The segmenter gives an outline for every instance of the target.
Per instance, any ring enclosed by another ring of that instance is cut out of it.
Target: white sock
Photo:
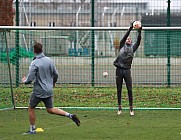
[[[71,114],[67,112],[66,112],[65,116],[70,118],[71,120],[72,118],[72,114]]]
[[[30,125],[30,131],[35,131],[35,125]]]

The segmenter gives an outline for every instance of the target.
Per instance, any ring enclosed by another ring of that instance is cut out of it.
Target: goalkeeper
[[[130,33],[133,28],[133,26],[134,20],[130,25],[129,29],[128,30],[121,40],[120,43],[118,51],[118,55],[116,59],[113,64],[116,68],[116,82],[117,90],[118,106],[118,110],[117,114],[119,115],[121,114],[122,106],[122,100],[121,102],[122,95],[122,91],[123,79],[124,79],[128,93],[129,102],[130,114],[132,116],[134,115],[133,104],[132,86],[131,68],[132,61],[133,59],[134,53],[138,48],[140,44],[141,38],[141,33],[142,27],[138,29],[138,33],[137,40],[134,44],[129,36]]]
[[[29,114],[30,130],[23,134],[36,134],[35,123],[35,109],[38,104],[42,101],[44,104],[46,108],[46,111],[51,114],[57,114],[55,115],[65,116],[73,120],[77,125],[78,126],[80,125],[80,121],[75,114],[71,114],[60,109],[56,108],[53,107],[52,97],[53,95],[53,87],[54,87],[56,82],[57,82],[58,77],[58,73],[55,66],[50,58],[45,56],[42,49],[42,45],[40,43],[36,43],[34,46],[34,52],[35,56],[29,68],[29,74],[21,80],[25,84],[30,84],[33,80],[34,82],[33,88],[33,92],[31,95],[28,110]]]

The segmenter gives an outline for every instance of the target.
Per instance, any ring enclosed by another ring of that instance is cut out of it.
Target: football
[[[105,78],[108,76],[108,72],[103,72],[104,79]]]
[[[138,29],[142,26],[140,21],[135,21],[133,24],[133,28],[136,29]]]

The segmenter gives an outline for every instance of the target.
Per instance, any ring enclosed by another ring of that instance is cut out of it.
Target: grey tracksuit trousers
[[[121,98],[122,100],[122,90],[123,80],[125,81],[128,93],[129,102],[129,106],[132,106],[133,104],[132,89],[132,82],[131,71],[130,69],[120,68],[122,67],[117,67],[116,70],[116,79],[117,91],[118,103],[119,107],[122,103]]]

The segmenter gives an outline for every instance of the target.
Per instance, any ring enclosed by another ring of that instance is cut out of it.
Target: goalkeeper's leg
[[[122,69],[121,68],[117,68],[116,71],[116,79],[117,93],[118,106],[118,110],[117,114],[120,115],[122,110],[122,88],[123,80]]]
[[[132,80],[131,73],[130,69],[128,70],[126,70],[125,77],[124,77],[127,89],[128,93],[129,102],[130,110],[130,115],[133,116],[134,115],[133,106],[133,100],[132,85]]]

